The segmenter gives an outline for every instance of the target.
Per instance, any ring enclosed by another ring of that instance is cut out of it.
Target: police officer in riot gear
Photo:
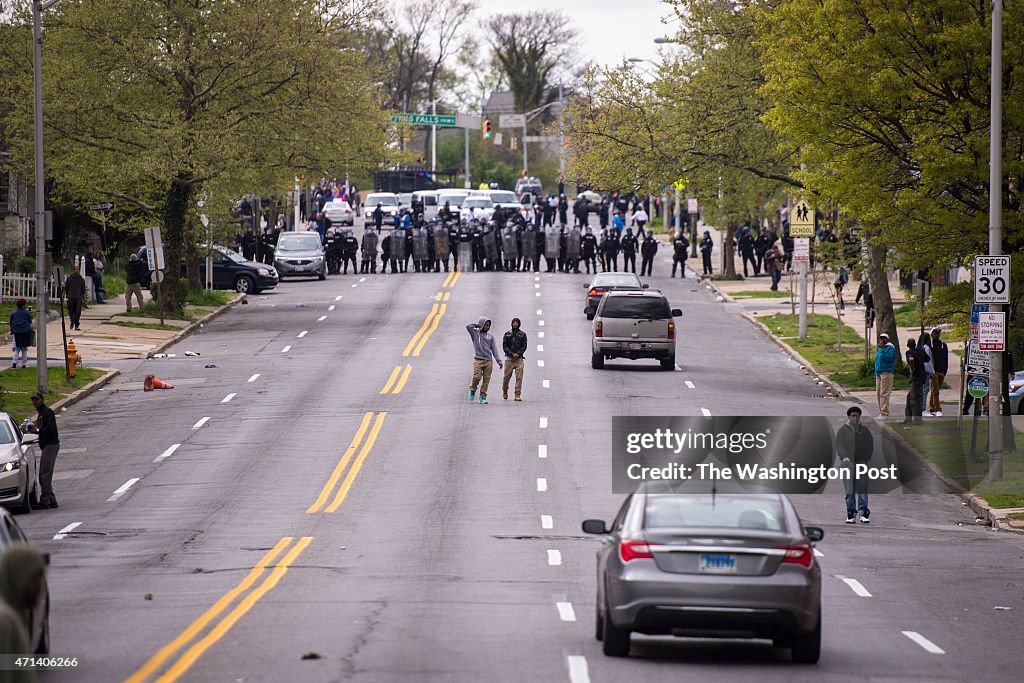
[[[636,273],[636,254],[639,244],[637,239],[632,232],[632,228],[626,228],[625,235],[621,241],[621,248],[623,256],[623,271]]]
[[[677,232],[674,237],[673,244],[673,264],[671,277],[675,277],[677,265],[680,269],[680,276],[685,278],[685,269],[690,243],[683,232]]]
[[[591,265],[593,265],[593,272],[597,274],[598,268],[596,256],[598,244],[597,239],[594,235],[592,228],[588,226],[586,229],[586,234],[582,236],[581,245],[581,251],[583,260],[588,274],[591,273]]]

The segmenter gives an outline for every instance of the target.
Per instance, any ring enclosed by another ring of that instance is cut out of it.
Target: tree
[[[236,196],[255,191],[273,195],[289,187],[298,173],[330,177],[370,166],[385,155],[388,128],[375,97],[364,56],[354,40],[371,6],[322,0],[85,0],[53,6],[46,15],[44,31],[44,83],[47,171],[68,194],[81,198],[114,198],[140,206],[162,224],[166,260],[172,270],[198,238],[195,201],[206,197],[205,213],[215,219],[226,215]],[[17,159],[28,169],[32,155],[30,40],[4,47],[0,59],[16,80],[2,91],[4,123]],[[181,306],[178,277],[167,277],[162,293],[170,310]],[[27,2],[23,2],[16,20],[25,27]],[[345,123],[345,135],[330,134],[340,121]]]
[[[493,51],[494,59],[507,80],[518,111],[524,113],[550,103],[555,99],[552,83],[556,75],[575,60],[577,48],[577,32],[570,24],[569,17],[560,11],[548,10],[523,13],[494,15],[485,22],[484,28]]]

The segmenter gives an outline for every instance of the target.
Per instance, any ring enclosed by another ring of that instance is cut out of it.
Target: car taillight
[[[628,562],[637,559],[653,559],[653,551],[660,546],[650,544],[641,540],[635,540],[623,539],[619,545],[619,551],[620,557],[623,562]]]
[[[675,339],[675,326],[673,322],[668,322],[668,339],[673,340]]]
[[[595,324],[594,333],[595,337],[602,337],[603,329],[603,322],[598,320]]]
[[[602,291],[596,288],[591,288],[588,293],[589,298],[590,297],[594,297],[600,295]]]
[[[785,553],[782,563],[793,563],[798,564],[806,568],[810,568],[813,563],[813,551],[811,547],[807,545],[801,545],[797,546],[791,546],[784,549]]]

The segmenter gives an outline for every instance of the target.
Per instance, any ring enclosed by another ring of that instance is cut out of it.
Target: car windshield
[[[449,195],[447,194],[438,196],[438,203],[441,207],[446,203],[453,207],[462,207],[466,197],[462,195],[453,194]]]
[[[425,206],[437,206],[437,199],[436,195],[429,195],[423,195],[419,197],[422,201]]]
[[[600,274],[594,277],[591,283],[591,287],[623,287],[632,286],[638,288],[642,286],[636,274],[619,273],[621,274]]]
[[[314,233],[308,234],[284,235],[278,241],[277,249],[282,252],[295,252],[316,251],[320,249],[321,245],[320,239],[318,235]]]
[[[493,203],[489,198],[477,197],[470,197],[465,202],[465,206],[469,208],[493,208]]]
[[[781,501],[775,497],[752,495],[708,494],[652,494],[647,496],[644,524],[644,528],[689,527],[706,527],[782,531],[785,526]]]
[[[667,300],[663,297],[645,296],[605,296],[597,316],[609,318],[654,319],[662,319],[671,318],[671,311]]]
[[[507,191],[494,191],[490,193],[491,200],[496,203],[516,203],[517,199],[515,193]]]
[[[228,249],[222,248],[218,248],[216,251],[220,252],[226,258],[237,263],[242,263],[248,261],[243,256],[234,251]]]
[[[393,207],[398,205],[397,197],[388,195],[372,195],[367,198],[366,203],[367,206],[371,206],[375,208],[378,203],[386,207]]]
[[[15,436],[7,419],[2,419],[0,422],[0,444],[11,444],[16,442]]]

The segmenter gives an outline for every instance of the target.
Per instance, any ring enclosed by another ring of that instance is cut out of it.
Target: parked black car
[[[273,266],[248,260],[236,252],[218,245],[213,245],[210,249],[213,259],[213,288],[232,290],[242,293],[254,294],[275,288],[279,280],[278,273]],[[206,275],[205,258],[206,248],[200,248],[203,256],[200,261],[200,280],[205,285]],[[147,271],[141,286],[148,288],[152,280],[152,271]],[[137,253],[145,263],[147,258],[146,247],[141,247]],[[187,266],[183,261],[180,272],[182,277],[187,276]]]

